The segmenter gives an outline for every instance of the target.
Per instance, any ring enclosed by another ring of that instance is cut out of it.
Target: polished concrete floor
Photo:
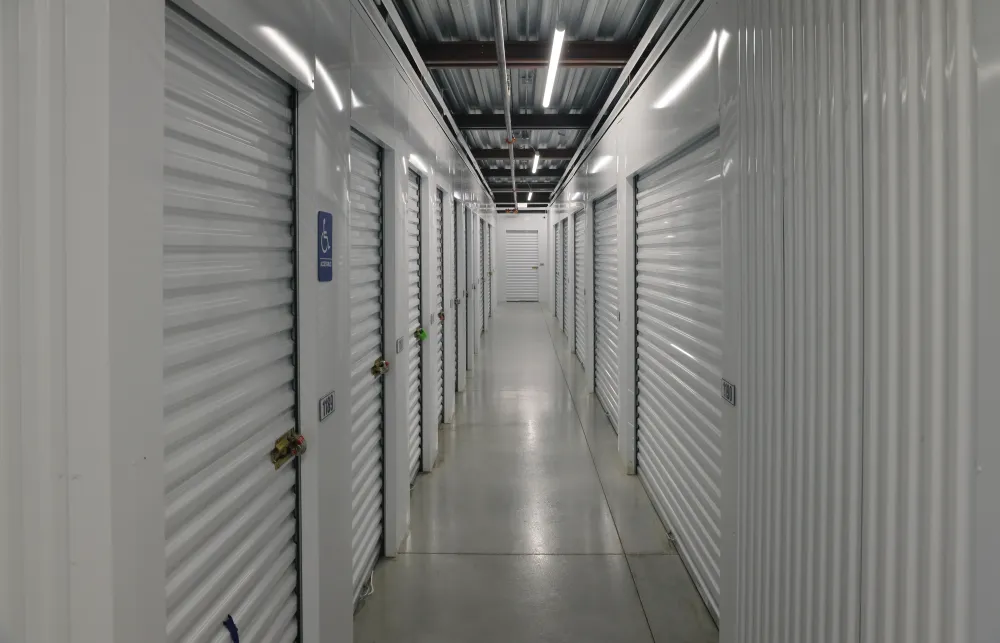
[[[441,431],[441,461],[432,473],[420,476],[413,492],[410,533],[398,558],[381,561],[374,576],[374,591],[355,617],[355,643],[517,643],[530,641],[568,643],[714,643],[719,634],[637,478],[623,473],[612,428],[593,395],[587,393],[584,373],[555,319],[534,304],[502,304],[495,313],[465,393],[459,395],[454,423]]]

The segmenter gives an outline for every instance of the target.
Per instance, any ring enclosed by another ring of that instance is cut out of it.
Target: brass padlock
[[[305,453],[307,446],[304,436],[298,433],[296,429],[291,429],[276,440],[274,447],[270,453],[270,457],[275,469],[279,469],[290,460]]]

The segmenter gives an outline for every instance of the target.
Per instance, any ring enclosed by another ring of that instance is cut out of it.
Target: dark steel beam
[[[417,46],[426,68],[490,68],[497,65],[497,54],[494,41],[458,41],[454,42],[422,42]],[[565,41],[559,62],[561,67],[589,67],[620,68],[625,66],[636,47],[635,43],[596,41]],[[506,41],[505,46],[508,68],[539,68],[547,66],[551,52],[551,42],[538,42]]]
[[[530,173],[530,168],[521,174],[520,180],[529,181],[532,179],[558,179],[562,177],[563,172],[559,170],[538,170],[535,174]],[[509,179],[509,172],[505,169],[485,169],[482,174],[488,179]]]
[[[512,120],[512,126],[514,130],[547,130],[556,129],[579,130],[589,129],[593,122],[593,117],[588,114],[514,114]],[[453,118],[460,129],[467,130],[506,130],[505,114],[453,114]]]
[[[508,148],[493,148],[489,149],[479,148],[471,150],[475,159],[482,161],[491,160],[502,161],[509,161]],[[541,149],[537,150],[542,160],[570,160],[576,152],[576,148],[567,148],[565,149]],[[535,150],[523,148],[517,148],[515,151],[515,159],[522,160],[532,160],[535,154]]]
[[[520,195],[519,198],[522,202],[525,201],[529,192],[533,193],[532,202],[539,201],[543,201],[547,202],[551,196],[551,190],[547,189],[543,191],[531,190],[524,188],[519,190]],[[509,201],[512,199],[510,190],[493,190],[494,197],[499,200]]]
[[[527,191],[544,192],[548,192],[552,190],[557,186],[556,182],[550,182],[546,183],[532,184],[519,183],[517,191],[523,195]],[[492,185],[491,189],[494,194],[510,194],[512,191],[509,185],[505,186]]]

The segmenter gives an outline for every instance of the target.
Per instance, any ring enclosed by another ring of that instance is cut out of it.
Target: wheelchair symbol
[[[331,252],[331,245],[329,237],[329,233],[326,228],[326,221],[324,218],[322,225],[322,230],[320,240],[320,248],[321,252],[325,254]]]

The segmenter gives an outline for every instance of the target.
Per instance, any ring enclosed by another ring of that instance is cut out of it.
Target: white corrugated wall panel
[[[286,638],[297,637],[297,502],[296,461],[275,470],[269,458],[276,439],[296,427],[295,358],[293,89],[180,13],[168,8],[166,23],[163,280],[164,348],[163,395],[167,630],[164,641],[215,642],[224,619],[231,614],[249,639],[272,630]]]
[[[864,93],[870,96],[863,113],[865,278],[864,357],[865,406],[862,637],[864,643],[926,643],[971,641],[970,614],[972,583],[972,484],[975,473],[973,408],[974,372],[973,277],[975,192],[976,68],[971,36],[972,3],[962,0],[942,0],[938,2],[865,2],[862,19],[864,39]],[[997,431],[995,418],[982,430]]]
[[[555,243],[554,247],[555,259],[555,315],[557,319],[561,321],[563,313],[562,308],[563,296],[562,292],[563,282],[562,274],[564,269],[562,248],[563,226],[561,221],[555,225]]]
[[[435,249],[436,253],[435,292],[435,303],[438,313],[444,314],[446,312],[444,296],[444,281],[445,277],[444,254],[444,204],[445,194],[440,190],[436,190],[434,206],[435,218]],[[435,368],[437,387],[435,415],[439,424],[444,422],[444,382],[445,348],[445,329],[443,323],[439,323],[439,330],[437,334]]]
[[[486,323],[485,310],[485,279],[486,275],[485,270],[485,222],[479,219],[478,224],[478,240],[479,244],[478,267],[479,277],[477,302],[478,308],[478,312],[479,330],[481,334],[485,329]]]
[[[493,241],[493,227],[489,223],[486,230],[487,234],[486,241],[487,263],[487,288],[486,297],[488,309],[487,317],[492,317],[493,311],[493,283],[494,266],[492,245]]]
[[[408,298],[407,347],[407,412],[409,472],[411,483],[419,472],[422,446],[422,343],[417,335],[421,327],[421,211],[420,201],[421,195],[421,177],[413,172],[408,172],[408,178],[405,227],[406,231]]]
[[[454,368],[447,384],[450,391],[457,391],[457,383],[459,363],[459,338],[458,334],[459,300],[462,295],[458,281],[458,263],[459,259],[458,244],[458,226],[457,217],[460,209],[456,200],[450,199],[451,235],[449,242],[452,248],[452,270],[450,275],[453,297],[451,306],[447,313],[446,322],[446,336],[454,338]],[[454,413],[454,405],[452,407]]]
[[[711,611],[719,618],[721,577],[722,399],[720,395],[723,349],[723,275],[721,197],[721,163],[717,127],[676,152],[665,163],[639,175],[636,184],[637,471],[656,508],[676,538],[678,547]]]
[[[836,643],[859,640],[861,600],[862,373],[862,317],[861,90],[858,4],[840,0],[813,0],[797,5],[768,0],[742,8],[739,50],[742,83],[738,92],[739,156],[736,160],[741,234],[742,329],[736,436],[738,455],[736,541],[735,641],[751,643]]]
[[[574,215],[574,334],[574,347],[578,360],[583,364],[586,341],[586,314],[584,302],[585,298],[585,288],[583,280],[585,259],[584,255],[585,249],[585,236],[586,216],[585,212],[581,211]]]
[[[561,224],[562,229],[561,240],[561,263],[562,267],[561,300],[560,304],[562,312],[560,320],[563,333],[566,329],[566,315],[567,293],[569,284],[568,239],[569,232],[568,227],[569,219],[564,219]]]
[[[381,148],[361,135],[352,131],[350,175],[351,365],[352,471],[352,552],[352,579],[356,602],[380,554],[383,534],[384,472],[383,442],[384,438],[383,377],[371,374],[377,360],[383,357],[383,233]]]
[[[618,336],[619,324],[617,194],[613,193],[594,203],[594,277],[595,393],[617,432],[619,394]]]
[[[538,261],[539,257],[538,240],[538,232],[534,230],[518,230],[508,229],[506,233],[505,255],[505,284],[506,300],[510,302],[537,302],[539,298]]]

